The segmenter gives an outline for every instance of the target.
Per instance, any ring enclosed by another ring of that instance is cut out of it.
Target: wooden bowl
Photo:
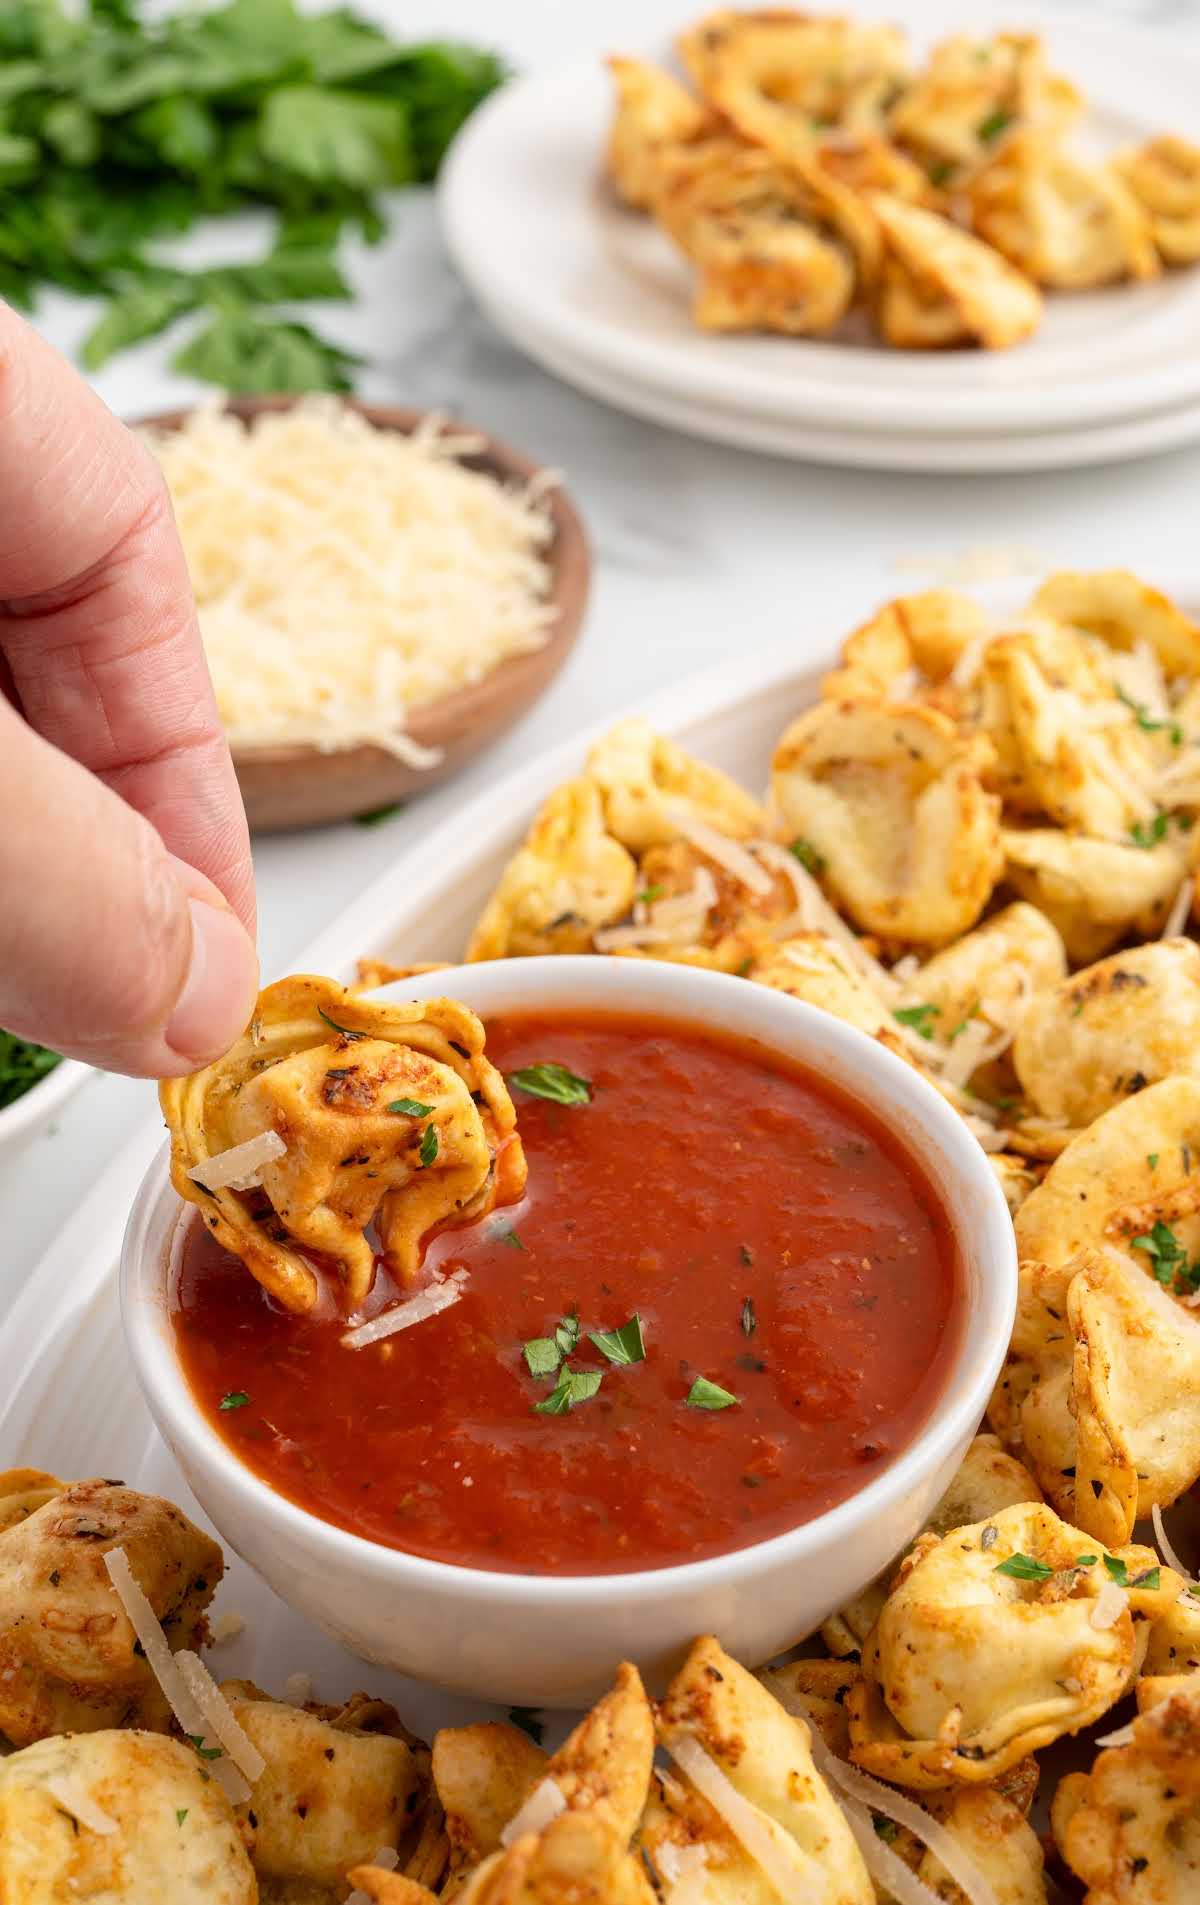
[[[414,710],[404,729],[418,744],[441,750],[441,758],[431,769],[416,769],[375,745],[358,745],[330,752],[302,744],[271,745],[234,752],[234,763],[252,831],[282,831],[342,820],[419,795],[449,778],[521,717],[548,686],[564,664],[581,627],[589,591],[590,555],[583,523],[563,488],[555,487],[546,496],[555,534],[547,552],[555,617],[542,648],[500,662],[478,682]],[[462,459],[466,465],[509,482],[526,483],[540,467],[489,436],[485,449]],[[375,427],[411,433],[425,417],[422,411],[345,400]],[[286,396],[229,399],[226,409],[243,419],[290,407],[297,399]],[[181,428],[190,412],[181,410],[138,419],[134,428],[166,430]],[[446,429],[457,434],[474,429],[448,418]]]

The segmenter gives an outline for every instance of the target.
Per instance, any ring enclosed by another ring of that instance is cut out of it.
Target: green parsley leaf
[[[172,367],[180,373],[241,394],[326,391],[345,392],[352,388],[351,370],[361,359],[320,337],[306,325],[268,316],[246,309],[215,312],[208,326],[196,335],[172,360]]]
[[[665,888],[662,884],[654,884],[648,886],[635,896],[640,903],[650,904],[664,896]]]
[[[1111,1579],[1118,1585],[1126,1588],[1129,1584],[1127,1565],[1123,1559],[1105,1554],[1103,1558],[1105,1568]]]
[[[952,1045],[964,1031],[970,1022],[980,1014],[980,1004],[977,999],[972,1005],[962,1019],[947,1033],[947,1042]]]
[[[520,1707],[509,1708],[508,1718],[511,1724],[523,1731],[534,1743],[540,1745],[545,1731],[545,1724],[538,1716],[538,1710]]]
[[[934,1034],[932,1020],[941,1016],[941,1008],[931,1002],[893,1010],[893,1016],[898,1022],[911,1028],[923,1039],[932,1040]]]
[[[520,1251],[524,1251],[526,1247],[515,1228],[509,1226],[495,1233],[498,1242],[508,1248]]]
[[[219,1747],[209,1747],[204,1744],[204,1735],[187,1735],[188,1740],[193,1746],[199,1757],[207,1761],[215,1760],[224,1757],[223,1749]]]
[[[295,174],[325,189],[372,191],[412,183],[415,171],[407,114],[401,101],[344,92],[318,86],[288,86],[273,92],[263,106],[257,130],[263,158],[284,172]]]
[[[746,1297],[743,1302],[741,1310],[741,1327],[744,1334],[748,1337],[753,1335],[757,1327],[757,1321],[754,1303],[752,1297]]]
[[[789,843],[789,851],[811,875],[817,876],[825,870],[826,860],[813,845],[804,836],[798,836]]]
[[[618,1365],[627,1365],[643,1361],[646,1356],[642,1322],[639,1315],[635,1313],[627,1323],[616,1330],[589,1332],[589,1339],[611,1363]]]
[[[594,1397],[600,1388],[604,1375],[599,1371],[574,1371],[564,1366],[555,1389],[541,1401],[534,1405],[535,1412],[550,1414],[566,1413],[577,1404]]]
[[[342,1037],[350,1041],[359,1041],[367,1035],[359,1031],[350,1030],[338,1024],[322,1009],[318,1007],[318,1015],[325,1024]]]
[[[932,163],[928,168],[928,177],[931,184],[936,188],[944,187],[953,177],[956,169],[954,163],[948,160],[939,160]]]
[[[410,1098],[402,1098],[388,1104],[386,1108],[390,1114],[417,1117],[427,1117],[433,1109],[432,1105]]]
[[[1138,702],[1127,694],[1118,686],[1116,690],[1117,699],[1134,712],[1137,729],[1147,733],[1164,731],[1168,733],[1172,745],[1177,747],[1182,745],[1184,737],[1181,725],[1172,719],[1159,719],[1151,716],[1145,704]]]
[[[1136,1236],[1131,1240],[1131,1247],[1142,1250],[1151,1258],[1152,1272],[1156,1280],[1165,1285],[1173,1284],[1177,1275],[1181,1276],[1186,1273],[1187,1253],[1170,1227],[1160,1220],[1156,1220],[1150,1233]]]
[[[188,1815],[189,1809],[187,1808],[176,1809],[175,1815],[178,1828],[182,1826]]]
[[[1075,1557],[1074,1567],[1089,1567],[1095,1564],[1099,1557],[1095,1554],[1085,1554]]]
[[[536,1378],[555,1374],[562,1359],[559,1349],[553,1338],[538,1338],[527,1341],[523,1346],[523,1354],[530,1374]]]
[[[508,1082],[529,1095],[560,1104],[573,1106],[589,1102],[592,1095],[592,1084],[570,1071],[566,1066],[556,1062],[543,1062],[512,1072]]]
[[[1158,812],[1150,822],[1135,822],[1130,831],[1130,837],[1133,844],[1141,849],[1148,850],[1161,843],[1166,836],[1168,824],[1168,815],[1164,812]]]
[[[1022,1552],[1017,1551],[996,1566],[994,1572],[1022,1581],[1041,1582],[1049,1579],[1055,1573],[1053,1569]]]
[[[575,1311],[562,1319],[555,1332],[555,1341],[563,1358],[569,1356],[577,1346],[581,1332],[580,1319]]]
[[[1159,1158],[1159,1153],[1147,1154],[1147,1163],[1152,1171],[1156,1169]]]
[[[883,1840],[890,1843],[898,1837],[899,1828],[896,1822],[885,1816],[872,1813],[872,1820],[875,1832]]]
[[[364,812],[354,817],[356,825],[365,828],[371,828],[383,824],[405,810],[408,803],[404,801],[397,801]]]
[[[1128,1585],[1134,1588],[1143,1588],[1149,1592],[1158,1592],[1161,1585],[1161,1568],[1157,1565],[1146,1568],[1138,1574],[1130,1578]]]
[[[247,1393],[243,1391],[230,1392],[223,1396],[218,1405],[220,1411],[224,1412],[236,1410],[248,1405],[250,1399]]]
[[[430,1124],[425,1127],[418,1154],[421,1167],[429,1167],[437,1158],[439,1151],[439,1138],[436,1126]]]
[[[60,1055],[41,1046],[21,1039],[9,1032],[0,1029],[0,1110],[13,1103],[31,1089],[61,1063]]]
[[[100,320],[86,336],[80,350],[81,361],[89,370],[99,369],[115,354],[142,340],[158,335],[182,315],[196,308],[204,296],[199,281],[181,273],[164,271],[151,273],[145,271],[122,292],[112,298]]]
[[[740,1398],[703,1376],[699,1376],[695,1380],[685,1400],[687,1406],[712,1411],[720,1410],[740,1403]]]
[[[997,108],[980,122],[976,128],[977,137],[985,144],[989,144],[999,137],[1013,121],[1013,114],[1002,108]]]

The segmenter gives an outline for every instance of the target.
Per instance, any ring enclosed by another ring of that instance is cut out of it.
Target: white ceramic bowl
[[[722,1557],[640,1573],[538,1579],[449,1565],[383,1548],[327,1524],[273,1492],[240,1463],[195,1407],[176,1358],[167,1309],[166,1263],[182,1211],[161,1156],[147,1175],[131,1214],[122,1257],[122,1301],[128,1342],[151,1412],[202,1506],[221,1535],[291,1605],[368,1660],[456,1691],[505,1704],[578,1707],[600,1695],[619,1659],[630,1658],[657,1683],[695,1635],[712,1631],[741,1660],[757,1666],[807,1634],[880,1571],[919,1530],[952,1476],[980,1420],[1009,1341],[1016,1300],[1016,1247],[1005,1200],[983,1153],[955,1113],[913,1069],[834,1017],[765,987],[677,964],[563,956],[482,964],[430,974],[382,989],[384,998],[454,996],[486,1016],[513,1010],[619,1010],[723,1028],[826,1076],[900,1134],[940,1192],[960,1244],[963,1316],[958,1351],[934,1416],[892,1465],[831,1511],[786,1533]]]
[[[92,1068],[78,1061],[63,1058],[57,1066],[20,1097],[0,1110],[0,1159],[6,1160],[15,1156],[44,1128],[91,1073]]]

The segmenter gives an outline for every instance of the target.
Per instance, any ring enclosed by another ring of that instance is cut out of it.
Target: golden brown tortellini
[[[847,638],[841,648],[838,667],[823,679],[822,696],[827,699],[902,698],[919,677],[932,684],[944,683],[962,657],[987,632],[987,618],[976,599],[960,591],[939,589],[892,599]]]
[[[433,1743],[432,1772],[439,1800],[444,1810],[450,1862],[444,1894],[448,1899],[456,1898],[467,1875],[486,1858],[500,1849],[501,1833],[546,1773],[549,1757],[519,1729],[492,1721],[439,1730]]]
[[[82,1733],[124,1725],[162,1732],[170,1723],[170,1710],[111,1583],[103,1556],[120,1545],[173,1650],[197,1648],[205,1634],[205,1613],[223,1573],[222,1550],[170,1503],[113,1483],[93,1479],[67,1486],[27,1517],[0,1531],[0,1733],[20,1747],[58,1733]]]
[[[680,822],[704,825],[738,841],[766,833],[762,806],[720,770],[695,759],[640,718],[631,717],[618,723],[590,749],[585,771],[600,793],[608,832],[627,849],[638,855],[655,846],[665,846],[680,837]]]
[[[1167,1698],[1134,1720],[1131,1743],[1102,1750],[1089,1773],[1070,1774],[1060,1783],[1052,1811],[1053,1835],[1070,1870],[1087,1886],[1087,1905],[1190,1905],[1196,1894],[1196,1875],[1200,1867],[1200,1682],[1178,1682]]]
[[[1129,279],[1154,278],[1161,268],[1147,216],[1127,183],[1111,165],[1083,162],[1061,146],[1055,133],[1027,129],[1016,132],[966,185],[972,230],[1037,283],[1055,289],[1085,289]]]
[[[370,1728],[355,1724],[356,1709],[330,1720],[319,1712],[275,1701],[248,1682],[227,1682],[220,1688],[236,1719],[266,1763],[239,1815],[255,1868],[261,1879],[283,1884],[339,1887],[349,1867],[369,1860],[380,1848],[398,1849],[422,1798],[419,1765],[408,1742],[382,1729],[372,1704],[360,1696],[361,1717],[376,1721]]]
[[[1200,1601],[1194,1586],[1189,1586],[1179,1597],[1162,1620],[1155,1623],[1136,1691],[1141,1707],[1148,1699],[1151,1705],[1160,1696],[1166,1683],[1178,1677],[1194,1674],[1200,1669]]]
[[[1020,1804],[997,1786],[924,1793],[921,1803],[970,1859],[975,1870],[990,1884],[995,1905],[1046,1905],[1045,1862],[1040,1840]],[[946,1900],[948,1905],[966,1905],[966,1895],[953,1881],[937,1856],[906,1828],[900,1828],[892,1847],[936,1898]]]
[[[78,1900],[117,1901],[126,1905],[258,1905],[258,1886],[228,1800],[190,1746],[147,1732],[104,1730],[40,1741],[0,1761],[0,1897],[14,1905],[77,1905]]]
[[[829,1750],[845,1761],[849,1758],[849,1733],[845,1703],[850,1690],[861,1675],[856,1661],[844,1658],[829,1659],[801,1657],[778,1667],[761,1670],[757,1677],[787,1712],[801,1718],[817,1732]]]
[[[1177,847],[1169,839],[1146,849],[1043,827],[1005,827],[1001,832],[1005,882],[1053,921],[1074,964],[1091,964],[1129,934],[1145,939],[1158,937],[1187,872]]]
[[[1178,938],[1146,944],[1112,956],[1031,997],[1023,1012],[1013,1048],[1013,1060],[1022,1088],[1041,1115],[1083,1127],[1128,1096],[1134,1080],[1146,1085],[1178,1073],[1200,1076],[1200,948],[1192,940]]]
[[[1035,331],[1041,319],[1044,300],[1034,284],[989,246],[935,212],[886,193],[872,193],[868,202],[882,230],[884,251],[883,274],[875,314],[884,339],[902,348],[938,348],[971,341],[993,350],[1011,347]]]
[[[795,1874],[796,1894],[811,1905],[873,1905],[874,1889],[845,1816],[813,1762],[810,1732],[804,1720],[785,1711],[761,1683],[725,1653],[714,1639],[697,1640],[658,1709],[657,1737],[675,1763],[658,1785],[643,1819],[638,1841],[649,1864],[663,1881],[671,1882],[686,1869],[688,1847],[703,1846],[709,1896],[721,1901],[747,1899],[766,1905],[774,1889],[689,1774],[685,1753],[700,1751],[700,1766],[713,1765],[754,1810],[757,1822],[773,1842],[780,1869]]]
[[[972,1076],[980,1063],[1007,1050],[1013,1034],[1032,1001],[1065,976],[1067,962],[1061,938],[1052,923],[1035,908],[1020,902],[999,910],[979,926],[933,956],[902,983],[897,1004],[937,1052],[965,1079]]]
[[[609,174],[620,197],[633,209],[650,210],[662,186],[665,154],[672,148],[696,141],[711,128],[712,116],[667,70],[637,59],[614,57],[608,60],[617,95],[607,154]]]
[[[1200,261],[1200,147],[1177,136],[1164,134],[1131,151],[1118,155],[1113,164],[1148,216],[1153,239],[1164,262],[1170,266],[1187,266]]]
[[[984,787],[983,776],[991,754],[986,740],[964,738],[946,716],[919,705],[821,701],[789,726],[776,747],[772,772],[773,797],[786,837],[803,836],[824,862],[823,877],[829,891],[857,926],[887,939],[937,947],[973,926],[991,894],[1001,864],[999,800]]]
[[[750,962],[796,912],[798,898],[788,859],[780,863],[780,849],[773,843],[759,843],[759,854],[750,856],[748,870],[754,881],[752,888],[740,874],[685,840],[677,839],[668,845],[647,849],[640,862],[641,886],[630,921],[598,933],[596,951],[626,952],[745,975]]]
[[[988,1413],[1006,1441],[1024,1454],[1048,1498],[1063,1516],[1110,1546],[1122,1546],[1153,1507],[1167,1507],[1200,1478],[1200,1322],[1116,1251],[1087,1251],[1058,1269],[1027,1262],[1021,1265],[1018,1315],[1009,1355]]]
[[[1011,1216],[1015,1217],[1022,1205],[1042,1181],[1043,1172],[1040,1166],[1023,1157],[1007,1152],[997,1152],[990,1155],[988,1161],[1005,1196]]]
[[[1100,1718],[1131,1685],[1144,1657],[1151,1622],[1169,1609],[1182,1584],[1150,1549],[1128,1547],[1108,1558],[1129,1586],[1117,1588],[1095,1538],[1065,1523],[1043,1504],[1016,1505],[943,1536],[923,1535],[903,1563],[862,1654],[863,1677],[847,1695],[853,1761],[869,1772],[900,1784],[921,1787],[988,1783],[1026,1756]]]
[[[1195,1167],[1200,1155],[1200,1081],[1178,1075],[1139,1091],[1131,1080],[1132,1093],[1073,1138],[1017,1214],[1015,1226],[1019,1257],[1054,1267],[1062,1265],[1083,1250],[1111,1246],[1123,1252],[1137,1269],[1149,1272],[1152,1264],[1170,1287],[1177,1281],[1174,1265],[1181,1269],[1200,1255],[1200,1174]],[[1151,1235],[1157,1222],[1171,1229],[1176,1246],[1150,1252],[1133,1248],[1134,1239]]]
[[[951,179],[983,162],[995,148],[995,142],[1019,125],[1063,130],[1081,112],[1083,101],[1072,84],[1048,68],[1041,40],[1031,34],[1003,33],[985,39],[956,34],[937,45],[924,69],[896,101],[889,118],[890,134],[936,166],[947,168]]]
[[[519,956],[589,952],[595,930],[621,919],[633,904],[638,878],[634,857],[608,830],[601,794],[591,779],[579,778],[557,788],[543,804],[521,849],[508,864],[471,937],[466,954],[468,962]]]
[[[975,1436],[951,1483],[936,1506],[923,1533],[942,1535],[965,1524],[985,1520],[1008,1506],[1039,1501],[1042,1491],[1023,1463],[1004,1449],[998,1436],[986,1433]],[[885,1604],[893,1568],[888,1570],[822,1625],[821,1635],[831,1653],[840,1657],[859,1653]]]
[[[513,1107],[502,1077],[485,1057],[483,1025],[469,1009],[448,999],[392,1005],[318,977],[297,976],[265,989],[249,1029],[223,1058],[185,1078],[163,1082],[159,1095],[171,1134],[171,1176],[178,1195],[199,1206],[212,1233],[286,1309],[307,1314],[318,1301],[319,1277],[304,1251],[317,1252],[334,1267],[346,1309],[362,1303],[374,1279],[374,1251],[364,1229],[376,1220],[385,1261],[400,1281],[411,1281],[419,1268],[421,1240],[436,1226],[468,1220],[520,1195],[526,1174]],[[223,1152],[272,1132],[280,1147],[245,1179],[205,1181],[203,1168]]]
[[[63,1492],[68,1484],[44,1471],[31,1468],[19,1468],[0,1472],[0,1534],[24,1520]]]
[[[1155,654],[1167,678],[1200,676],[1200,627],[1163,593],[1151,587],[1129,571],[1113,570],[1086,572],[1062,571],[1050,576],[1033,597],[1029,610],[1035,615],[1044,616],[1098,636],[1116,650],[1135,650],[1143,644]]]

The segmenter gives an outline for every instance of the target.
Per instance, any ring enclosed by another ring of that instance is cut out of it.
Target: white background
[[[1194,560],[1200,449],[1071,474],[993,478],[881,476],[783,463],[693,441],[626,418],[561,386],[517,354],[474,310],[443,256],[432,203],[415,193],[396,202],[391,239],[376,250],[351,255],[359,304],[316,311],[316,322],[371,359],[359,392],[376,399],[443,408],[502,436],[563,472],[591,530],[597,569],[585,636],[566,672],[531,717],[460,780],[376,830],[346,826],[256,842],[264,973],[276,977],[353,895],[471,793],[579,725],[730,655],[791,636],[799,657],[814,653],[830,626],[850,626],[879,598],[917,584],[907,561],[980,549],[1023,550],[1046,564],[1122,564],[1154,574],[1178,573]],[[44,1246],[135,1124],[155,1112],[152,1086],[127,1080],[92,1079],[18,1161],[0,1163],[0,1312],[20,1287]],[[457,0],[409,6],[378,0],[369,10],[400,34],[451,33],[495,46],[523,68],[579,51],[639,50],[670,31],[689,11],[680,0]],[[197,392],[165,371],[166,350],[156,344],[126,355],[97,381],[117,412],[129,418],[185,401]],[[1106,6],[1098,11],[1159,25],[1165,39],[1199,30],[1192,6],[1160,2]],[[41,329],[70,352],[94,315],[80,302],[52,296],[37,314]],[[197,245],[211,259],[260,250],[267,226],[202,234]],[[1094,10],[1081,2],[1071,10],[1082,34]],[[8,824],[36,825],[36,815],[9,816]]]

